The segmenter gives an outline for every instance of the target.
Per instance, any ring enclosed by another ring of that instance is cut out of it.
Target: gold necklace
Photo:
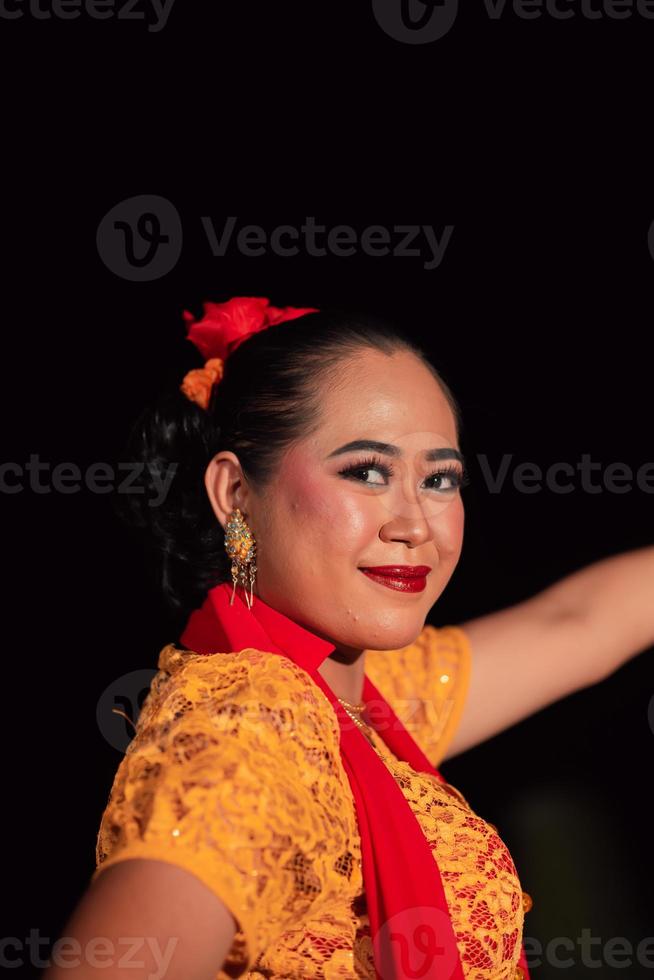
[[[353,705],[338,696],[337,699],[341,704],[348,715],[354,722],[357,727],[361,730],[370,743],[376,749],[375,744],[369,734],[370,726],[363,722],[356,712],[361,712],[366,709],[366,704],[357,705]]]
[[[365,703],[358,705],[354,705],[339,697],[338,699],[343,706],[343,707],[348,708],[355,711],[362,712],[366,707]]]
[[[377,745],[371,734],[375,729],[370,725],[362,721],[355,712],[362,712],[367,706],[365,703],[360,705],[353,705],[341,698],[337,696],[337,700],[339,701],[350,718],[354,721],[355,725],[359,728],[382,762],[387,762],[384,753]]]

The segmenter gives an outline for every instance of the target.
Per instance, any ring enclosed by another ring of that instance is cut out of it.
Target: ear
[[[205,472],[205,486],[213,511],[224,529],[233,510],[238,507],[247,521],[248,513],[248,500],[247,483],[237,456],[232,451],[222,451],[214,456],[209,463]]]

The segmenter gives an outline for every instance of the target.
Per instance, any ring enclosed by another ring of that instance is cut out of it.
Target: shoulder
[[[366,651],[365,673],[391,705],[397,715],[436,768],[445,756],[449,744],[458,725],[469,688],[471,667],[470,645],[464,631],[459,626],[451,625],[437,627],[426,623],[414,642],[402,648],[383,651],[372,650]]]
[[[440,670],[439,677],[447,677],[441,683],[445,685],[456,679],[463,679],[470,667],[470,646],[464,632],[459,626],[451,625],[437,627],[426,623],[415,641],[404,647],[391,650],[366,650],[366,672],[376,685],[378,679],[382,684],[398,686],[409,691],[415,688],[416,681],[433,679],[436,669]]]
[[[337,869],[339,856],[351,849],[356,830],[354,804],[345,771],[340,764],[338,722],[328,699],[304,670],[282,655],[248,649],[232,653],[199,654],[169,645],[161,650],[156,674],[138,720],[137,731],[119,767],[101,822],[96,844],[96,876],[113,863],[133,857],[155,858],[178,864],[199,877],[227,905],[243,932],[247,949],[239,963],[251,965],[260,953],[271,947],[287,927],[292,927],[324,902],[333,900],[334,889],[345,887]],[[325,764],[325,751],[333,761]]]
[[[161,650],[157,664],[159,673],[184,684],[220,680],[239,689],[245,684],[264,684],[266,679],[276,677],[290,686],[300,687],[315,686],[309,674],[286,656],[248,647],[239,651],[201,654],[170,643]]]
[[[220,731],[245,738],[266,732],[281,738],[292,729],[297,733],[310,727],[332,747],[338,748],[340,735],[337,717],[327,697],[306,671],[285,656],[251,648],[225,653],[199,654],[170,643],[160,651],[156,673],[138,719],[137,734],[153,725],[159,728],[169,726],[178,727],[185,717],[192,724],[207,723]]]

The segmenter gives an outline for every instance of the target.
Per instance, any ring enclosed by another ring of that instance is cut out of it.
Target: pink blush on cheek
[[[306,466],[298,464],[290,464],[285,469],[284,473],[283,492],[289,497],[288,511],[292,516],[293,520],[302,523],[305,519],[317,523],[330,520],[337,505],[337,500],[332,489],[326,484],[325,480],[320,478],[311,472]]]
[[[285,469],[284,484],[289,501],[287,510],[296,529],[303,528],[314,537],[328,537],[331,549],[337,546],[335,531],[343,541],[349,540],[348,551],[358,538],[363,536],[372,515],[371,509],[361,494],[349,494],[327,475],[318,474],[303,465],[290,465]]]

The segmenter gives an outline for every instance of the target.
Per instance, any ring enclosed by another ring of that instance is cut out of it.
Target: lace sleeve
[[[460,719],[469,685],[471,664],[471,649],[463,629],[457,626],[436,627],[426,624],[415,642],[407,647],[391,651],[366,651],[366,673],[391,705],[405,727],[434,766],[438,768],[443,759]]]
[[[117,771],[97,837],[95,879],[107,866],[132,857],[156,858],[181,866],[200,878],[228,907],[241,930],[241,947],[236,950],[238,932],[228,958],[233,976],[240,976],[282,932],[314,908],[319,896],[328,897],[330,870],[324,842],[329,836],[329,815],[321,810],[302,762],[314,743],[317,754],[323,752],[326,744],[338,752],[337,719],[331,721],[319,699],[323,693],[306,682],[306,675],[286,658],[251,650],[207,656],[185,654],[182,668],[180,651],[170,646],[161,652],[167,669],[156,674],[138,720],[137,731]]]

